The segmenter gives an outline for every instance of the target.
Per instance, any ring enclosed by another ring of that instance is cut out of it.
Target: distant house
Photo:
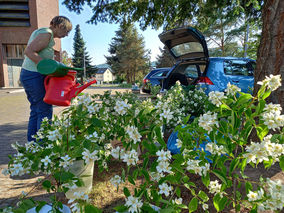
[[[114,74],[110,68],[99,68],[95,75],[96,81],[97,79],[98,84],[102,84],[104,82],[111,82],[115,80],[115,78]]]

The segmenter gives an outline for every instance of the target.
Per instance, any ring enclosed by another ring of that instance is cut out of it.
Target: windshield
[[[171,49],[172,53],[177,57],[191,53],[202,52],[203,52],[203,48],[201,44],[202,43],[196,42],[186,42],[188,43],[183,43],[175,46]]]

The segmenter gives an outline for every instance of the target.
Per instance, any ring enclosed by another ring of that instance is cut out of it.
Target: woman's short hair
[[[67,17],[63,16],[56,16],[51,20],[50,25],[51,25],[55,27],[58,26],[65,28],[67,31],[71,31],[72,29],[72,24],[71,22]]]

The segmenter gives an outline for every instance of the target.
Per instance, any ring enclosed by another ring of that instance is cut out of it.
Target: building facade
[[[59,15],[59,4],[58,0],[0,0],[0,87],[17,87],[21,86],[19,79],[20,71],[24,56],[24,51],[31,33],[35,30],[42,27],[49,27],[50,22],[53,17]],[[56,43],[54,47],[56,58],[56,60],[60,60],[60,56],[61,44],[59,39],[55,39]]]
[[[115,79],[115,77],[113,73],[110,68],[99,68],[95,75],[95,77],[97,81],[98,84],[103,84],[105,81],[106,83],[113,82]]]

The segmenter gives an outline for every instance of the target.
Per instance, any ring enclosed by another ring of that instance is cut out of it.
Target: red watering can
[[[76,85],[76,71],[69,71],[65,76],[61,77],[51,76],[47,76],[45,79],[44,84],[46,92],[44,99],[43,99],[45,103],[52,105],[63,106],[69,106],[71,103],[71,99],[75,97],[80,93],[86,88],[92,84],[96,83],[98,81],[94,80],[89,82],[81,86],[78,82]]]

